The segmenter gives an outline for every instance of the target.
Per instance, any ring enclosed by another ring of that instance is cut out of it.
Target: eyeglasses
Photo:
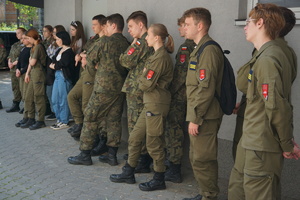
[[[246,18],[245,25],[246,26],[248,26],[250,22],[255,20],[257,19],[248,18],[247,20]]]
[[[72,20],[71,25],[74,26],[78,27],[77,23],[75,22],[77,21],[73,21]]]

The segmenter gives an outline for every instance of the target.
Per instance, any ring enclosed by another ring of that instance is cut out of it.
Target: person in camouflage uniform
[[[76,84],[68,94],[68,102],[70,109],[72,115],[75,123],[68,131],[72,137],[76,139],[80,137],[81,131],[83,125],[84,113],[83,113],[87,105],[93,89],[97,63],[99,62],[99,51],[100,44],[105,36],[104,37],[104,32],[106,21],[106,17],[102,15],[98,15],[93,17],[92,22],[92,28],[96,35],[91,39],[87,42],[84,48],[85,49],[80,55],[80,56],[75,59],[77,62],[82,61],[81,66],[84,68],[79,79]]]
[[[21,50],[24,46],[21,41],[22,36],[23,34],[26,30],[25,29],[20,27],[16,31],[16,35],[17,37],[20,41],[17,42],[12,45],[10,52],[8,56],[8,65],[10,69],[12,86],[13,96],[14,96],[13,103],[12,107],[6,110],[7,113],[20,111],[20,109],[19,105],[22,99],[21,93],[19,85],[19,81],[17,77],[16,76],[16,67],[18,60],[19,55],[21,51]]]
[[[4,45],[4,42],[2,38],[0,38],[0,68],[7,66],[5,64],[6,53],[6,49]]]
[[[187,104],[186,89],[186,85],[185,85],[189,61],[190,54],[194,49],[196,45],[193,40],[186,39],[185,41],[179,48],[176,55],[176,61],[174,71],[174,76],[170,87],[171,97],[171,101],[170,110],[167,119],[165,132],[165,136],[167,155],[168,162],[169,168],[165,174],[165,181],[171,181],[177,183],[182,182],[181,173],[181,161],[183,153],[183,148],[184,132],[187,132],[186,119],[186,110]],[[179,18],[177,23],[179,27],[178,29],[181,37],[185,37],[184,24],[184,17]]]
[[[42,43],[45,47],[46,51],[50,45],[53,44],[54,40],[53,33],[53,27],[51,25],[47,25],[43,27],[43,39]]]
[[[118,164],[116,154],[120,144],[122,129],[121,120],[123,108],[124,95],[121,91],[123,85],[128,71],[120,65],[119,60],[120,54],[126,50],[129,45],[128,41],[122,34],[124,26],[124,18],[119,14],[114,14],[107,17],[106,30],[107,36],[100,45],[100,47],[98,67],[95,78],[95,83],[92,94],[84,113],[84,120],[83,127],[80,138],[80,147],[81,153],[77,156],[68,158],[68,163],[73,164],[92,165],[91,152],[94,141],[103,120],[106,121],[108,154],[103,157],[99,157],[100,161],[105,162],[113,166]]]
[[[138,79],[142,73],[145,63],[147,59],[153,52],[153,48],[148,47],[147,43],[145,39],[147,35],[147,17],[145,13],[141,11],[136,11],[131,14],[127,19],[128,27],[128,31],[134,39],[132,43],[125,52],[121,54],[120,58],[120,62],[122,66],[126,67],[129,71],[122,89],[122,91],[126,93],[127,107],[128,131],[129,135],[131,133],[142,110],[144,106],[143,103],[143,92],[138,86]],[[139,164],[134,171],[137,173],[146,173],[150,172],[150,165],[152,160],[147,151],[144,143],[140,158]]]

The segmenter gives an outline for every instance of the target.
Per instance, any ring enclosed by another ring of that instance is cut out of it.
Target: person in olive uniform
[[[217,134],[221,124],[223,113],[214,92],[220,95],[222,74],[223,76],[224,58],[223,53],[220,48],[214,45],[210,45],[205,48],[200,56],[197,55],[199,50],[204,43],[212,40],[208,33],[211,23],[211,14],[206,8],[193,8],[184,12],[186,38],[194,40],[197,46],[191,54],[189,64],[186,81],[187,91],[187,114],[186,121],[189,121],[188,129],[190,141],[190,150],[189,155],[194,175],[199,187],[199,194],[193,198],[185,198],[185,200],[191,199],[195,200],[202,199],[212,199],[216,200],[219,192],[218,182],[217,139]]]
[[[26,93],[28,85],[28,83],[25,83],[25,75],[27,71],[29,63],[30,53],[32,46],[32,45],[29,41],[29,37],[27,36],[25,31],[24,34],[22,36],[22,42],[25,47],[21,50],[20,55],[18,61],[16,72],[16,77],[20,78],[19,79],[19,84],[22,96],[22,101],[25,102]],[[28,118],[28,113],[29,112],[25,111],[23,113],[23,119],[19,121],[19,122],[15,124],[16,127],[20,127],[23,124],[27,122]]]
[[[6,49],[4,45],[4,42],[2,38],[0,38],[0,68],[6,67],[5,63],[6,61]]]
[[[128,132],[130,135],[132,131],[141,112],[143,108],[143,92],[138,86],[138,80],[141,75],[144,68],[145,63],[147,59],[153,52],[153,48],[148,46],[145,39],[147,35],[147,18],[146,14],[142,11],[134,11],[127,19],[128,27],[128,31],[134,39],[132,43],[125,52],[121,54],[120,59],[120,64],[128,69],[129,71],[122,89],[122,92],[126,92],[127,108]],[[150,165],[152,160],[148,153],[144,142],[143,148],[141,154],[139,163],[135,170],[136,173],[146,173],[150,172]]]
[[[147,59],[142,74],[139,79],[139,87],[144,93],[143,97],[144,107],[135,125],[133,130],[129,136],[128,145],[128,159],[121,174],[112,174],[109,179],[113,182],[125,182],[131,184],[135,183],[134,168],[137,166],[139,157],[142,149],[142,142],[146,139],[146,146],[149,153],[153,160],[153,164],[155,173],[151,181],[139,184],[139,188],[143,191],[149,191],[165,189],[166,187],[164,179],[165,165],[164,166],[165,157],[165,153],[164,149],[165,145],[164,127],[166,118],[169,110],[171,99],[171,95],[169,91],[169,87],[173,77],[173,65],[171,57],[168,53],[172,53],[174,50],[173,38],[168,33],[166,27],[162,24],[152,24],[148,30],[148,34],[146,38],[149,47],[154,47],[155,53]],[[167,39],[166,46],[164,45],[166,40]]]
[[[248,82],[248,75],[249,73],[251,60],[240,68],[237,73],[237,86],[239,90],[243,93],[241,100],[236,106],[234,113],[237,114],[236,121],[236,125],[234,134],[232,150],[233,154],[234,161],[236,157],[236,152],[237,146],[242,135],[242,130],[244,118],[244,115],[246,107],[246,97]],[[285,21],[285,25],[283,29],[279,32],[279,37],[275,39],[277,43],[283,50],[290,62],[294,67],[294,73],[293,81],[295,80],[297,72],[297,58],[295,53],[293,49],[287,45],[287,43],[284,38],[293,28],[296,22],[295,13],[289,9],[285,7],[279,7],[283,14]],[[254,54],[258,52],[254,49],[252,57],[255,58]]]
[[[119,60],[120,54],[126,50],[129,45],[128,41],[122,34],[124,26],[124,19],[119,13],[107,16],[106,31],[107,35],[99,45],[100,55],[98,66],[95,78],[93,91],[87,106],[84,112],[84,121],[80,139],[80,147],[81,153],[77,156],[68,158],[68,163],[73,164],[92,165],[91,152],[95,139],[97,136],[99,128],[101,127],[104,120],[107,132],[107,140],[106,144],[108,148],[108,154],[103,157],[99,158],[101,162],[106,162],[112,166],[118,164],[116,155],[120,143],[122,131],[121,128],[121,119],[123,110],[123,106],[125,94],[121,92],[127,73],[126,69],[120,65]]]
[[[25,112],[28,112],[28,121],[20,126],[22,128],[28,128],[31,130],[35,130],[46,126],[44,120],[46,109],[45,83],[46,77],[45,71],[44,67],[46,63],[46,52],[44,46],[40,43],[38,31],[31,29],[26,34],[28,37],[30,42],[33,46],[31,50],[29,61],[29,65],[27,71],[25,75],[25,83],[28,83],[25,99]],[[37,111],[38,117],[36,122],[35,115]]]
[[[19,105],[22,99],[21,93],[19,85],[19,80],[16,76],[16,67],[21,50],[24,46],[21,41],[23,33],[26,31],[24,28],[19,27],[16,31],[16,36],[20,41],[17,42],[12,45],[11,48],[10,52],[7,59],[8,59],[8,65],[10,69],[12,86],[13,95],[14,97],[12,107],[6,110],[7,113],[20,111],[20,109]]]
[[[247,199],[251,200],[266,199],[281,199],[280,194],[280,180],[283,163],[283,154],[287,159],[300,156],[294,152],[293,132],[292,119],[293,115],[291,101],[291,89],[292,83],[295,77],[295,68],[291,63],[281,48],[274,39],[278,36],[285,23],[284,18],[279,8],[273,4],[258,4],[250,12],[244,28],[247,41],[252,43],[257,52],[251,62],[248,77],[248,86],[246,95],[247,103],[243,127],[243,134],[238,145],[235,163],[230,176],[228,196],[228,200],[240,200]]]
[[[176,61],[174,71],[174,76],[170,87],[171,97],[171,101],[170,110],[167,119],[166,123],[165,136],[167,157],[169,168],[165,174],[165,180],[177,183],[182,183],[181,170],[181,161],[183,154],[183,145],[184,135],[187,131],[186,120],[186,109],[187,105],[186,88],[185,82],[188,69],[189,59],[190,54],[194,49],[196,45],[193,40],[186,39],[184,43],[179,46],[175,59]],[[179,32],[181,37],[185,37],[184,24],[184,18],[180,17],[177,22]]]
[[[99,61],[99,51],[100,44],[103,40],[104,36],[104,32],[106,23],[106,19],[104,15],[98,15],[93,17],[92,22],[92,28],[96,36],[95,36],[87,42],[84,48],[84,52],[80,53],[80,58],[77,57],[75,60],[78,62],[82,62],[80,66],[84,68],[81,73],[80,78],[72,89],[68,95],[68,102],[72,116],[75,122],[75,123],[68,131],[72,137],[76,138],[80,138],[81,131],[83,124],[84,115],[84,111],[87,105],[93,90],[96,71],[96,67]]]

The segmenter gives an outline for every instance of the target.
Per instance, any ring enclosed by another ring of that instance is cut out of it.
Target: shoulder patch
[[[153,70],[149,70],[147,74],[147,80],[151,80],[155,72]]]
[[[136,41],[136,43],[135,44],[139,46],[141,45],[141,42],[140,41]]]
[[[193,61],[191,61],[189,65],[189,69],[192,70],[196,70],[196,68],[197,62]]]
[[[2,44],[0,44],[0,48],[4,48],[4,45]]]
[[[187,47],[182,47],[181,50],[187,50]]]
[[[133,54],[135,50],[133,46],[132,48],[129,49],[127,53],[127,55],[132,55],[132,52]]]
[[[265,100],[268,100],[268,84],[262,84],[262,94]]]
[[[253,70],[251,68],[248,75],[248,82],[252,82],[252,78]]]
[[[204,69],[200,69],[199,76],[200,81],[204,80],[206,77],[206,70]]]
[[[180,62],[183,63],[186,61],[186,55],[185,54],[181,54],[180,57]]]

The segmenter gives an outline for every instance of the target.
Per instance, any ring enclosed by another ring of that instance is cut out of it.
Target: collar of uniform
[[[212,40],[212,38],[207,34],[203,36],[195,48],[195,50],[191,53],[190,57],[192,57],[196,55],[202,45],[206,42]]]
[[[142,37],[138,39],[146,40],[145,39],[147,35],[147,31],[142,35]]]
[[[154,52],[154,53],[149,59],[150,62],[154,60],[161,55],[162,52],[166,51],[164,46],[160,47],[159,49],[156,49],[158,50]]]
[[[252,57],[256,57],[256,60],[262,53],[263,52],[267,49],[267,48],[271,46],[276,45],[276,44],[275,40],[270,40],[272,41],[269,41],[262,45],[260,49],[255,56]]]

